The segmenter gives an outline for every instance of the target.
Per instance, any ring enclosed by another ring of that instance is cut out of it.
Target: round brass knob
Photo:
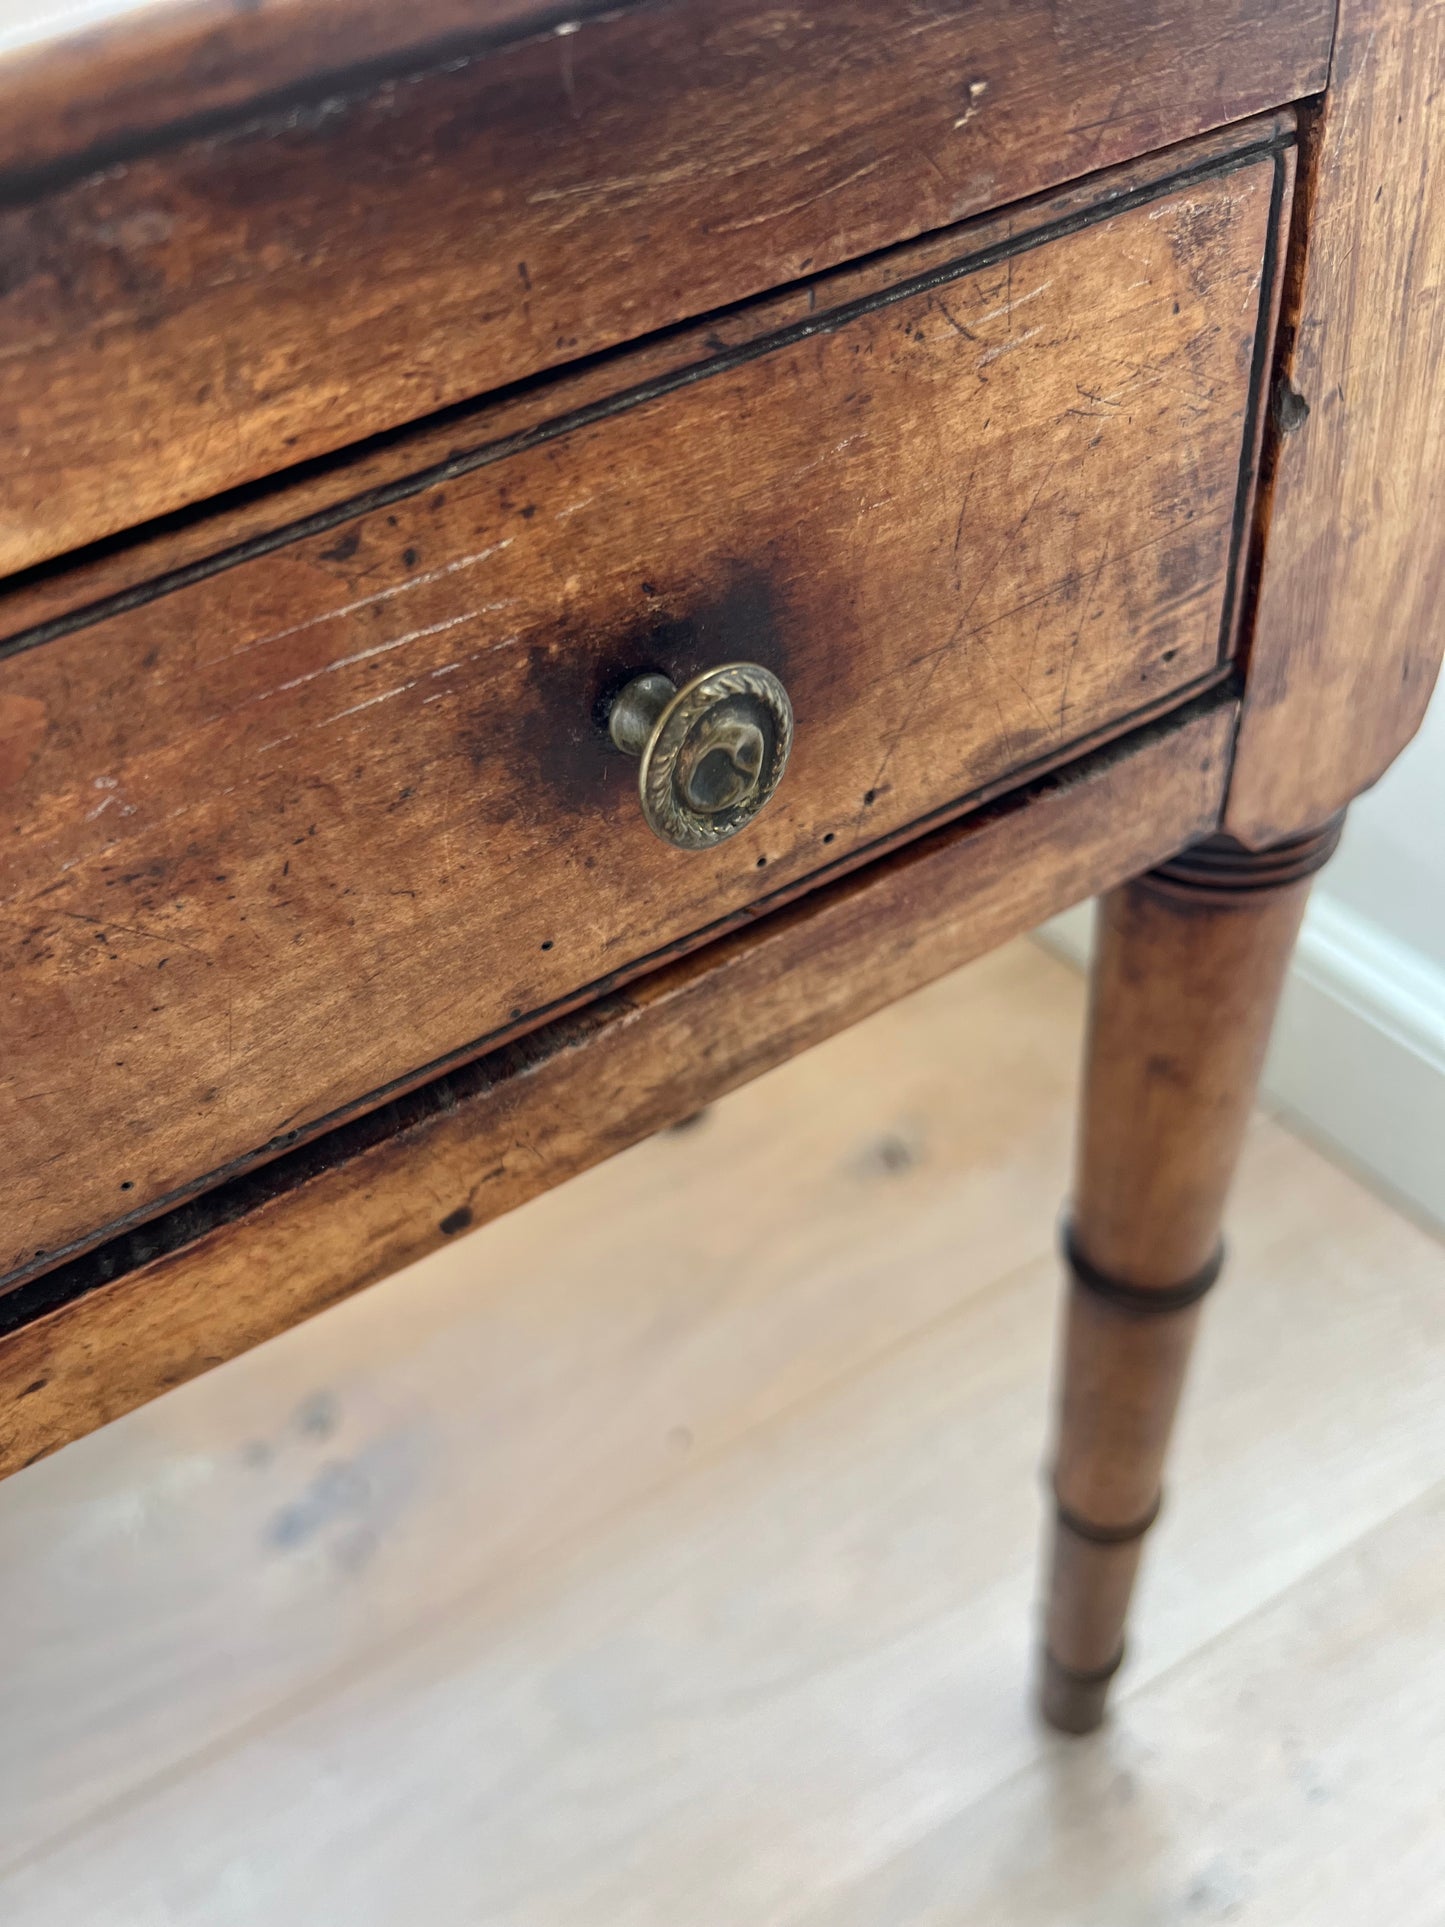
[[[635,677],[617,695],[608,714],[609,736],[618,749],[639,759],[639,793],[644,819],[659,838],[683,849],[703,849],[733,836],[753,819],[774,793],[786,767],[793,739],[793,713],[786,690],[775,675],[756,664],[732,663],[709,670],[678,688],[664,675],[649,672]]]

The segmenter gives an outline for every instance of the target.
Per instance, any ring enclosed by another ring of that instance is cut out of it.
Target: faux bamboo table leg
[[[1103,903],[1093,980],[1075,1200],[1065,1245],[1070,1274],[1055,1480],[1056,1506],[1041,1703],[1047,1720],[1064,1731],[1086,1732],[1100,1723],[1111,1678],[1122,1660],[1125,1616],[1144,1537],[1159,1508],[1161,1469],[1202,1299],[1221,1267],[1220,1221],[1311,878],[1334,850],[1339,822],[1261,853],[1215,838],[1113,892]]]

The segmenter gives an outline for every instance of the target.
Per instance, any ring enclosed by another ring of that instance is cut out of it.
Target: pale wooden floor
[[[462,1927],[1080,1927],[1445,1922],[1445,1251],[1275,1125],[1258,1119],[1233,1224],[1234,1265],[1214,1302],[1114,1724],[1094,1742],[1061,1742],[1036,1728],[1026,1702],[1053,1302],[1052,1231],[1065,1181],[1081,991],[1064,967],[1021,945],[894,1009],[668,1135],[0,1487],[0,1920],[44,1927]]]

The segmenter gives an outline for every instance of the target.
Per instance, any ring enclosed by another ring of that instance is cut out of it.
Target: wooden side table
[[[1082,1732],[1101,1718],[1200,1305],[1221,1264],[1220,1218],[1305,896],[1353,796],[1380,776],[1419,722],[1440,662],[1445,523],[1445,4],[1431,0],[1088,0],[1063,11],[1044,0],[583,0],[426,0],[405,11],[340,0],[191,0],[10,55],[0,66],[0,832],[5,920],[0,1028],[0,1468],[14,1470],[547,1188],[1076,900],[1104,894],[1076,1192],[1042,1705],[1055,1725]]]

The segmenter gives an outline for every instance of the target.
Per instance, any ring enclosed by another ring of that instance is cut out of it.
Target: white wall
[[[1353,806],[1341,848],[1315,887],[1277,1027],[1264,1082],[1265,1101],[1416,1215],[1445,1230],[1445,687],[1442,683],[1420,733],[1378,786]],[[1080,962],[1088,948],[1089,910],[1086,905],[1045,927],[1044,942]]]
[[[1352,809],[1341,848],[1322,878],[1321,892],[1341,907],[1368,920],[1427,961],[1445,970],[1445,686],[1442,682],[1419,734],[1375,790],[1360,798]]]
[[[1340,850],[1316,885],[1267,1071],[1267,1091],[1282,1111],[1428,1220],[1445,1229],[1445,689],[1442,685],[1416,738],[1376,788],[1353,805]]]

